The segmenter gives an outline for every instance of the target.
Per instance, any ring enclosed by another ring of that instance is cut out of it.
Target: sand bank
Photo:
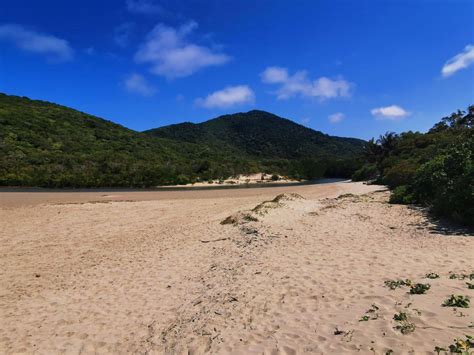
[[[385,353],[391,349],[396,353],[433,353],[434,346],[447,347],[457,337],[473,333],[474,308],[441,307],[442,302],[452,294],[474,296],[465,283],[470,280],[449,277],[451,272],[460,275],[474,272],[474,238],[442,231],[419,210],[386,204],[388,193],[359,183],[336,184],[241,190],[174,192],[151,196],[149,192],[124,192],[99,204],[98,193],[30,196],[18,195],[22,203],[14,203],[15,196],[2,196],[0,214],[0,283],[0,353],[178,353],[292,354],[297,353]],[[432,286],[425,294],[410,294],[408,285],[391,290],[384,284],[386,280],[408,279]],[[403,335],[399,326],[414,325],[414,331]],[[401,312],[407,315],[406,323],[392,319]],[[272,202],[263,203],[282,193],[301,195],[286,195]],[[438,273],[440,278],[425,279],[426,273]],[[220,223],[233,215],[231,223]]]

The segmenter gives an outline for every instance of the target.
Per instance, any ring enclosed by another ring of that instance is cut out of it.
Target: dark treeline
[[[364,153],[367,163],[353,175],[353,180],[363,180],[372,179],[376,182],[387,185],[393,190],[390,202],[409,204],[414,203],[428,206],[436,215],[446,217],[470,225],[474,225],[474,106],[470,106],[466,111],[458,111],[444,118],[425,134],[417,132],[406,132],[398,135],[390,132],[382,136],[377,140],[372,139],[367,145]]]
[[[169,128],[175,136],[163,137],[147,132],[137,132],[111,122],[56,104],[19,97],[0,94],[0,186],[63,187],[150,187],[160,185],[184,184],[213,179],[223,179],[240,174],[262,172],[285,175],[300,179],[314,179],[322,177],[350,177],[362,164],[361,155],[364,142],[360,140],[331,137],[270,114],[259,111],[253,111],[247,114],[229,115],[223,118],[208,121],[212,129],[200,133],[195,129],[202,126],[190,124],[187,130],[180,127],[176,132]],[[185,133],[192,138],[187,141],[177,134]]]

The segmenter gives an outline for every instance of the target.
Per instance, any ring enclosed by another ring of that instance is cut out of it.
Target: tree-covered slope
[[[239,151],[244,155],[256,158],[273,159],[294,159],[336,156],[340,158],[347,157],[353,157],[361,152],[364,146],[365,142],[360,139],[332,137],[305,127],[287,119],[282,118],[267,112],[254,110],[249,112],[222,116],[199,124],[185,123],[158,128],[144,132],[155,137],[167,138],[187,142],[199,144],[206,144],[227,151]]]
[[[219,160],[217,156],[206,147],[180,143],[175,141],[150,137],[142,133],[136,132],[114,123],[56,104],[19,97],[0,94],[0,185],[58,186],[147,186],[159,184],[174,183],[176,176],[186,173],[192,161],[197,162],[201,159]]]
[[[299,178],[315,178],[325,176],[348,176],[360,166],[360,160],[354,159],[362,149],[363,140],[330,137],[270,114],[258,111],[242,114],[224,116],[199,125],[185,123],[143,133],[134,131],[109,121],[52,103],[14,96],[0,94],[0,186],[80,187],[140,187],[173,184],[181,184],[202,180],[226,178],[237,174],[264,171],[270,173],[277,173]]]

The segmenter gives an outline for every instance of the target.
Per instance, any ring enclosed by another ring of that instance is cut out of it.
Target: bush
[[[420,167],[417,171],[413,185],[413,189],[416,200],[431,207],[433,212],[438,215],[450,217],[460,222],[473,225],[474,223],[474,161],[474,139],[472,138],[468,141],[453,147],[442,153]]]
[[[271,176],[271,180],[274,181],[278,181],[280,179],[278,175],[274,174]]]
[[[403,185],[407,185],[411,183],[416,172],[417,165],[412,163],[408,161],[401,161],[395,165],[385,170],[383,180],[384,184],[388,185],[392,189]]]
[[[359,169],[355,171],[355,172],[352,176],[352,180],[354,181],[358,181],[371,180],[376,178],[377,176],[377,169],[376,165],[372,164],[366,164]]]
[[[185,185],[193,182],[189,179],[189,177],[183,174],[181,174],[176,177],[176,184],[179,185]]]
[[[409,192],[409,188],[407,186],[403,185],[398,187],[394,189],[390,197],[390,198],[389,202],[393,204],[406,204],[415,203],[413,194]]]

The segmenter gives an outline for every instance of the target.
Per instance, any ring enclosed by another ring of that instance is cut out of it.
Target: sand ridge
[[[2,209],[1,242],[1,275],[0,313],[5,321],[0,326],[0,351],[4,353],[147,353],[151,354],[212,353],[260,354],[331,353],[385,353],[391,349],[396,353],[432,353],[435,345],[446,347],[456,338],[474,332],[469,327],[474,320],[472,308],[441,307],[441,303],[451,294],[473,295],[466,287],[466,280],[449,278],[450,273],[467,274],[474,272],[474,240],[468,235],[447,235],[436,230],[422,210],[387,204],[388,193],[377,187],[356,183],[298,188],[299,199],[290,187],[276,202],[273,190],[264,195],[211,199],[169,200],[98,204],[59,204]],[[407,279],[432,285],[425,295],[410,295],[408,285],[392,290],[384,285],[385,280]],[[404,312],[416,331],[403,335],[392,316]],[[440,274],[439,279],[424,279],[429,272]],[[220,224],[232,215],[235,222]]]

